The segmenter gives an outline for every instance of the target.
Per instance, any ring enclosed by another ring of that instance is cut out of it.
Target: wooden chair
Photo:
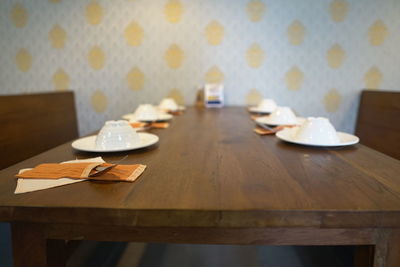
[[[76,113],[73,92],[53,92],[49,93],[44,93],[0,96],[0,162],[0,169],[4,168],[28,158],[61,144],[78,137],[78,131]]]
[[[400,92],[395,92],[372,90],[362,90],[356,127],[356,135],[360,137],[360,142],[365,145],[400,160]]]

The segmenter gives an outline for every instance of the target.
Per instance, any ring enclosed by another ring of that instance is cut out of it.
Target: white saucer
[[[134,114],[132,113],[129,114],[126,114],[122,116],[122,118],[130,121],[134,121],[149,122],[154,122],[150,120],[137,120]],[[173,115],[164,113],[160,113],[157,118],[156,121],[167,121],[172,119],[173,117]]]
[[[100,149],[96,148],[95,143],[96,135],[81,138],[77,140],[76,140],[72,143],[72,147],[77,150],[89,152],[115,152],[133,150],[142,148],[150,146],[158,142],[159,138],[159,137],[153,134],[145,133],[138,133],[140,139],[140,143],[131,146],[131,147],[112,149]]]
[[[271,126],[287,125],[289,124],[278,124],[271,122],[271,118],[268,116],[264,116],[255,119],[255,122],[259,124],[265,124]],[[297,125],[301,125],[306,119],[301,117],[297,117]]]
[[[260,109],[257,107],[249,107],[248,110],[253,113],[266,114],[272,113],[275,110],[271,109],[271,110]]]
[[[296,132],[299,127],[295,127],[291,128],[286,128],[283,130],[276,133],[276,136],[280,139],[288,142],[302,145],[313,146],[328,147],[343,146],[347,146],[356,144],[359,142],[359,138],[356,136],[347,133],[341,132],[337,132],[340,142],[336,144],[328,144],[324,145],[312,143],[300,142],[295,140],[293,136],[297,133]]]

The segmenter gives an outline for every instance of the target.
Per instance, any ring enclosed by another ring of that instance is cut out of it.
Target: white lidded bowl
[[[257,108],[257,110],[268,112],[273,112],[277,107],[277,105],[273,99],[263,99],[258,105],[256,108]]]
[[[171,111],[175,111],[179,109],[179,107],[178,105],[173,98],[165,98],[160,102],[159,107],[162,110]]]
[[[317,145],[330,145],[339,144],[340,140],[334,127],[327,118],[319,117],[315,118],[310,116],[297,130],[296,134],[294,136],[294,140],[298,142],[307,143],[311,143]]]
[[[134,118],[139,121],[155,121],[158,119],[159,115],[159,111],[153,105],[149,104],[142,104],[138,106],[134,113]]]
[[[276,107],[276,108],[269,116],[269,121],[271,124],[280,125],[294,125],[298,124],[298,121],[295,114],[294,113],[289,107]]]
[[[123,120],[119,120],[117,121],[107,121],[100,131],[96,137],[95,142],[96,149],[122,149],[126,148],[131,147],[140,143],[140,139],[138,134],[131,126],[127,121]]]

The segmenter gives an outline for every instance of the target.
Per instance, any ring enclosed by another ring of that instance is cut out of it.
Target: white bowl
[[[158,119],[159,115],[159,111],[153,105],[149,104],[141,104],[143,105],[139,105],[137,109],[135,110],[134,115],[135,119],[141,121],[155,121]]]
[[[294,136],[294,140],[298,142],[307,143],[311,143],[317,145],[331,145],[340,143],[340,140],[334,127],[327,118],[320,117],[316,118],[310,116],[298,129]]]
[[[278,125],[294,125],[298,124],[298,121],[295,114],[293,112],[289,107],[277,107],[269,116],[269,121],[271,124]]]
[[[267,112],[273,112],[277,107],[277,105],[273,99],[263,99],[258,105],[256,108],[257,110]]]
[[[173,98],[165,98],[160,102],[159,107],[161,110],[170,111],[176,111],[180,108],[179,107]]]
[[[136,145],[141,142],[139,136],[137,133],[130,125],[127,121],[120,120],[118,121],[107,121],[100,131],[95,140],[95,145],[96,149],[124,149]]]

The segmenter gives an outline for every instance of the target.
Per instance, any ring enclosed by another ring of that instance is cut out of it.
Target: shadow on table
[[[223,266],[236,267],[248,266],[256,267],[352,267],[353,257],[353,248],[346,246],[321,246],[317,247],[305,246],[242,246],[220,245],[199,245],[177,244],[154,244],[132,243],[102,242],[85,241],[86,251],[79,250],[69,263],[67,267],[76,267],[80,266],[90,267],[94,266],[99,267],[172,267],[180,266],[201,267],[219,267]]]
[[[10,225],[9,223],[0,223],[0,266],[3,267],[11,267],[13,266],[12,259],[11,240],[11,236]]]

